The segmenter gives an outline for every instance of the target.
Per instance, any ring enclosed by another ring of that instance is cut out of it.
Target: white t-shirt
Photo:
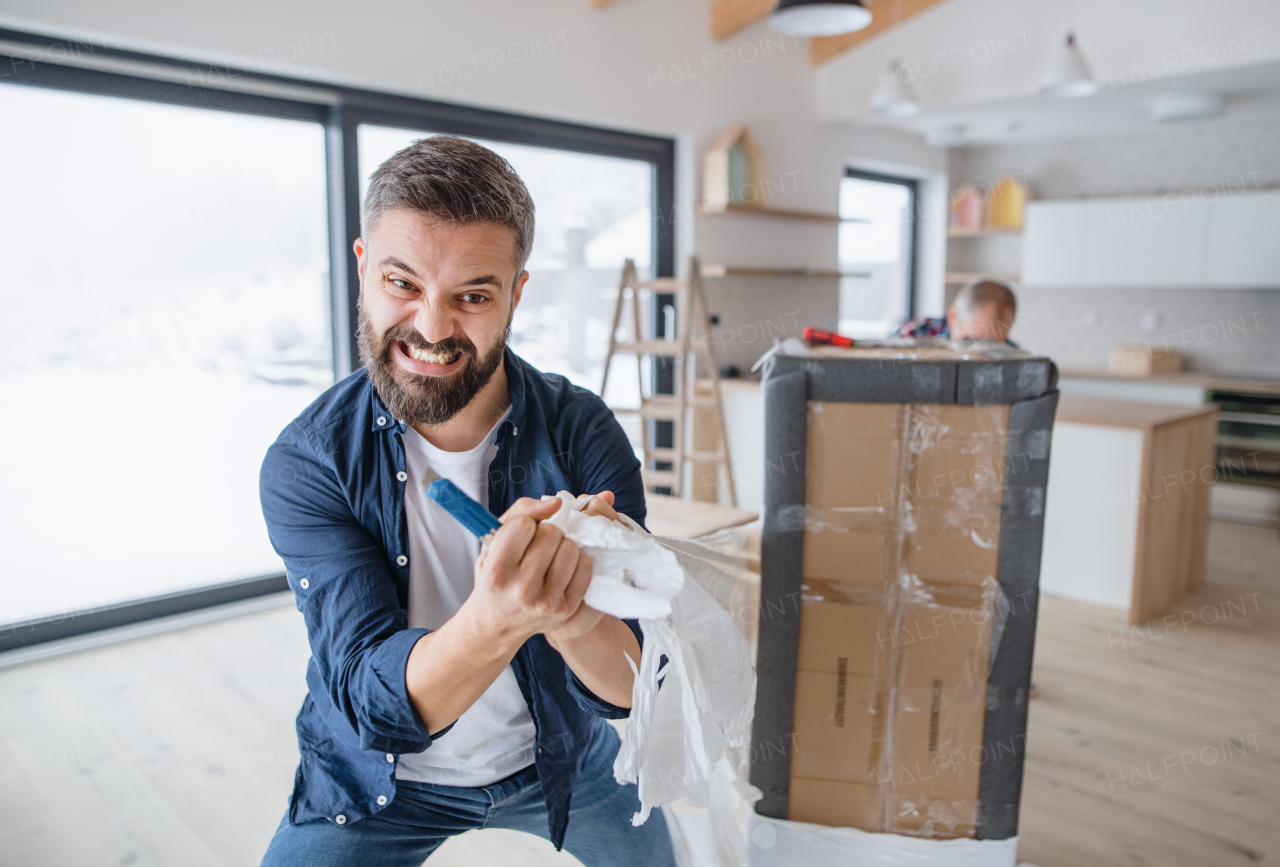
[[[457,612],[474,587],[474,565],[479,553],[479,540],[428,496],[423,482],[428,466],[441,478],[449,479],[471,497],[487,507],[487,472],[496,450],[495,435],[506,414],[478,446],[464,453],[439,450],[409,426],[403,435],[408,479],[405,498],[410,548],[409,627],[437,629]],[[535,758],[535,726],[513,671],[509,665],[473,706],[463,713],[454,726],[422,753],[401,755],[396,770],[396,778],[436,784],[472,787],[488,785],[528,766]]]

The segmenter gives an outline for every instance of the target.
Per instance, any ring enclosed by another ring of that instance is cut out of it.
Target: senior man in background
[[[998,282],[984,279],[969,283],[958,293],[945,318],[922,318],[909,321],[899,328],[897,335],[901,337],[926,338],[930,337],[981,340],[1005,343],[1017,347],[1007,338],[1016,317],[1016,298],[1010,287]]]

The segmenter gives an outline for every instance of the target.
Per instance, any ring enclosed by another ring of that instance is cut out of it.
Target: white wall
[[[819,124],[814,107],[814,72],[807,59],[807,41],[780,35],[759,24],[719,44],[709,37],[709,2],[684,0],[621,0],[605,10],[593,10],[586,0],[475,2],[424,0],[354,4],[332,0],[231,0],[218,4],[153,0],[106,4],[92,0],[2,0],[0,21],[9,26],[60,35],[92,36],[106,44],[387,91],[674,137],[678,137],[678,262],[696,247],[701,218],[693,218],[701,152],[710,138],[730,123],[747,122],[767,155],[767,175],[786,189],[771,202],[779,207],[835,211],[842,166],[854,157],[945,171],[946,154],[908,136],[890,132],[864,133]],[[812,286],[756,281],[722,305],[734,321],[766,318],[777,310],[814,310]],[[738,252],[745,258],[752,251],[745,243]]]
[[[1034,94],[1039,79],[1069,31],[1074,31],[1096,78],[1105,86],[1147,78],[1193,74],[1280,59],[1280,3],[1268,0],[1086,0],[947,0],[820,67],[816,77],[820,118],[849,120],[864,115],[881,71],[896,57],[917,77],[912,84],[925,111]]]

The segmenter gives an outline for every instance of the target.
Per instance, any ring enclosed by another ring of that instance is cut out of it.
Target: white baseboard
[[[113,628],[0,652],[0,670],[122,642],[294,604],[292,591],[282,591],[252,598]]]

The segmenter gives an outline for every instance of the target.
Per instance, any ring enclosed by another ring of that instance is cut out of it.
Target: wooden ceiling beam
[[[712,37],[717,40],[722,40],[769,16],[776,5],[777,0],[716,0],[712,5]]]
[[[856,32],[834,36],[813,38],[810,48],[810,60],[812,65],[819,65],[852,48],[882,33],[944,0],[863,0],[863,4],[872,14],[872,22],[865,28]]]

